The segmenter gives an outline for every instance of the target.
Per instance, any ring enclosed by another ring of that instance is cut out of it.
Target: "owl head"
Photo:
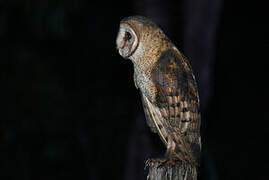
[[[128,59],[132,59],[133,56],[139,54],[148,54],[154,50],[158,49],[159,47],[169,43],[165,43],[165,42],[169,42],[169,40],[158,26],[150,20],[144,17],[140,16],[129,16],[131,17],[124,18],[120,23],[119,31],[117,37],[116,41],[116,45],[120,55],[125,58]]]

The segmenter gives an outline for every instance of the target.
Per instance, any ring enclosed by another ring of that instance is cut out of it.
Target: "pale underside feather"
[[[167,145],[167,133],[164,128],[164,126],[162,123],[162,116],[158,108],[154,107],[154,105],[150,102],[146,96],[142,94],[143,104],[147,122],[153,132],[157,132],[161,138],[165,145]]]

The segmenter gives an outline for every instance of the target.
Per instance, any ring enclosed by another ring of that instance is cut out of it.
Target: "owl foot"
[[[172,167],[177,165],[180,161],[178,159],[172,158],[167,158],[169,159],[164,159],[164,161],[159,164],[158,168],[168,167]]]
[[[157,168],[165,168],[174,166],[179,165],[177,164],[181,161],[179,159],[173,158],[158,158],[154,159],[148,159],[145,164],[145,168],[151,166],[155,166],[156,164]]]
[[[165,157],[168,159],[174,159],[172,158],[174,155],[174,150],[172,148],[168,148],[165,153]]]

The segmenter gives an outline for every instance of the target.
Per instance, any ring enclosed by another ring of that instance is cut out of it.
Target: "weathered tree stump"
[[[190,164],[185,163],[181,161],[177,161],[174,163],[164,163],[164,160],[162,159],[151,159],[146,162],[146,167],[150,168],[149,169],[149,172],[147,178],[147,180],[197,180],[197,172],[196,167]]]

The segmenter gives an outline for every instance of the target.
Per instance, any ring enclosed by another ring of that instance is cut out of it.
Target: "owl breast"
[[[140,68],[134,68],[134,74],[135,72],[134,78],[134,82],[135,80],[136,84],[142,93],[143,94],[152,102],[156,101],[155,100],[156,94],[156,88],[153,82],[149,77],[147,74],[142,73],[139,69]]]

